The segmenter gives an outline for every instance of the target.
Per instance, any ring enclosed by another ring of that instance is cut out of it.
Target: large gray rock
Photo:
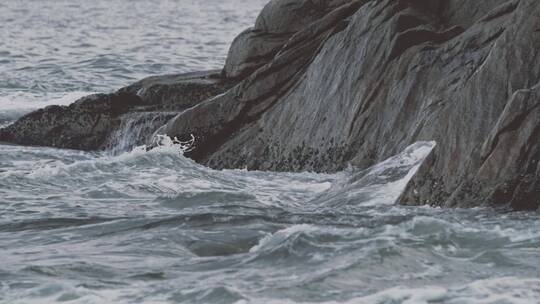
[[[285,28],[299,29],[270,62],[259,69],[226,94],[205,102],[179,115],[161,131],[181,138],[196,135],[196,147],[190,156],[214,168],[242,168],[287,171],[338,171],[350,164],[364,168],[395,154],[414,142],[434,140],[439,144],[400,199],[402,203],[447,206],[509,205],[516,209],[534,209],[539,206],[537,152],[538,132],[534,90],[540,79],[540,2],[532,0],[511,1],[497,0],[463,1],[388,0],[384,1],[347,1],[346,8],[340,7],[313,19],[299,20],[286,26],[284,22],[270,23],[278,14],[265,13],[258,28],[286,33]],[[512,117],[518,117],[519,125],[513,132],[497,136]],[[524,98],[527,94],[527,106],[518,106]],[[304,1],[288,1],[298,6]],[[492,152],[487,147],[496,146]]]
[[[509,204],[512,208],[520,210],[533,210],[539,208],[540,189],[540,82],[532,88],[518,90],[513,93],[499,118],[485,140],[475,150],[463,165],[467,168],[465,176],[459,179],[459,185],[445,202],[443,206],[473,207],[483,203],[488,203],[494,206],[505,206]],[[432,192],[439,191],[436,177],[433,173],[433,169],[437,164],[436,158],[438,153],[433,153],[422,166],[419,173],[409,185],[401,200],[415,204],[432,202],[423,200],[432,196]]]
[[[245,77],[264,65],[270,62],[292,35],[287,33],[283,34],[275,34],[249,28],[236,37],[232,43],[229,51],[223,71],[223,75],[227,78],[240,79]]]
[[[245,161],[243,153],[238,154],[239,159],[230,154],[233,150],[224,150],[223,147],[235,142],[234,136],[236,132],[260,119],[262,115],[270,109],[285,96],[289,90],[293,89],[325,42],[346,27],[346,19],[368,0],[353,1],[333,11],[303,30],[295,34],[280,51],[269,64],[264,66],[252,74],[226,93],[201,103],[194,107],[185,111],[166,125],[160,132],[182,140],[187,140],[194,134],[197,144],[188,155],[198,161],[204,161],[212,166],[221,168],[243,166]],[[216,155],[223,154],[224,158],[210,159]],[[260,159],[251,159],[247,161],[256,162]],[[264,167],[269,170],[278,168]],[[257,148],[262,143],[257,143]],[[260,160],[265,160],[261,155]]]
[[[225,77],[240,79],[246,77],[257,69],[270,62],[273,58],[289,39],[299,31],[307,28],[310,24],[319,20],[334,9],[348,2],[348,0],[271,0],[263,9],[256,21],[255,26],[244,31],[232,42],[223,71]]]
[[[279,34],[288,33],[294,33],[305,28],[313,22],[317,21],[333,9],[348,2],[343,0],[271,0],[263,9],[259,15],[255,24],[255,30],[271,33]]]

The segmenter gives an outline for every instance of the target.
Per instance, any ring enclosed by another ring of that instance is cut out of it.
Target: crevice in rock
[[[521,125],[525,122],[528,116],[532,113],[534,109],[540,107],[540,102],[530,108],[519,114],[506,125],[499,129],[494,137],[489,150],[482,158],[481,164],[483,165],[496,148],[499,142],[501,136],[507,133],[518,130]]]
[[[396,32],[400,33],[412,28],[418,27],[426,23],[426,22],[417,16],[416,16],[412,14],[405,13],[401,13],[395,18],[397,18],[395,22],[396,24]]]
[[[420,27],[410,29],[397,35],[391,45],[388,60],[391,61],[402,55],[407,50],[417,45],[428,42],[439,44],[449,40],[463,33],[464,29],[458,26],[453,27],[443,32],[437,32],[422,26]]]
[[[535,173],[537,165],[540,160],[540,124],[538,124],[533,131],[527,141],[523,146],[520,152],[520,157],[517,161],[517,166],[521,168],[525,168],[525,172],[529,174]],[[536,161],[532,163],[527,167],[526,163],[528,159]],[[538,149],[537,150],[536,154],[528,157],[534,149]]]
[[[351,123],[348,134],[352,135],[354,130],[356,129],[356,123],[357,121],[363,113],[365,113],[370,106],[373,102],[381,90],[383,86],[384,82],[382,81],[378,81],[376,86],[371,91],[366,99],[361,101],[361,105],[357,110],[353,116],[353,120],[352,118],[353,123]],[[357,130],[361,130],[364,128],[364,124],[368,121],[364,120]],[[376,78],[379,79],[381,78]]]
[[[512,0],[497,7],[491,11],[485,16],[481,18],[479,22],[488,22],[490,21],[511,13],[515,11],[519,4],[519,1],[516,1]]]

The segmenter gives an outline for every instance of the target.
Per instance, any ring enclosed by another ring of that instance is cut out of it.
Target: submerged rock
[[[417,141],[434,141],[438,144],[407,187],[399,202],[406,204],[426,204],[449,207],[492,206],[509,206],[515,209],[537,209],[540,205],[540,113],[538,88],[540,84],[540,2],[533,0],[348,0],[272,0],[264,9],[253,27],[243,32],[233,42],[223,71],[217,76],[212,73],[184,75],[177,78],[150,78],[119,91],[119,96],[130,97],[127,107],[112,115],[107,109],[78,113],[79,106],[61,110],[57,108],[34,113],[0,132],[0,139],[20,143],[90,149],[99,148],[112,129],[118,128],[118,117],[132,111],[175,111],[179,114],[157,132],[184,140],[195,136],[195,146],[187,155],[199,162],[215,168],[244,168],[261,170],[334,172],[350,165],[366,168],[391,156]],[[64,122],[70,117],[86,117],[82,123]],[[73,144],[81,137],[89,137],[82,145]],[[100,121],[98,129],[88,129],[96,120]],[[39,130],[38,121],[43,121],[46,128]]]

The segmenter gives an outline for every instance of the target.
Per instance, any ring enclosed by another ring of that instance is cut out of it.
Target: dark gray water
[[[165,142],[163,146],[146,153],[142,147],[116,156],[46,148],[0,145],[0,303],[393,303],[540,303],[540,213],[501,213],[486,209],[458,210],[403,207],[392,204],[434,143],[417,143],[404,152],[363,172],[352,168],[336,174],[247,172],[243,170],[213,171],[182,157],[182,147]],[[47,104],[65,104],[88,92],[109,91],[145,76],[221,67],[232,37],[251,24],[265,0],[149,1],[28,1],[2,0],[0,10],[0,123],[6,124],[31,109]]]

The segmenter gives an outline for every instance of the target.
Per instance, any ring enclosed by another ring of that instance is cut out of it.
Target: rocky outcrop
[[[220,168],[246,166],[252,168],[277,170],[304,169],[302,168],[280,168],[269,166],[262,167],[256,164],[259,160],[265,160],[264,156],[246,159],[243,152],[233,151],[241,146],[224,149],[231,144],[235,145],[233,136],[244,127],[261,120],[261,116],[283,99],[287,93],[297,84],[298,77],[302,77],[325,42],[335,34],[344,29],[347,23],[346,18],[350,16],[360,7],[369,2],[362,0],[348,3],[332,11],[303,30],[293,35],[272,61],[259,69],[226,93],[203,102],[196,106],[187,110],[167,124],[160,132],[184,141],[195,135],[197,144],[188,155],[198,161],[205,162],[211,166]],[[239,153],[240,158],[228,158],[229,153]],[[257,139],[259,134],[247,134],[252,140]],[[264,142],[260,142],[254,147],[259,147]],[[256,162],[250,165],[246,162]]]
[[[416,141],[436,141],[437,145],[410,183],[400,199],[403,204],[426,204],[449,207],[464,207],[486,205],[511,207],[515,209],[537,209],[540,205],[540,173],[539,160],[540,112],[539,102],[540,70],[540,2],[533,0],[273,0],[266,6],[253,27],[243,32],[233,43],[220,78],[204,77],[205,82],[219,81],[218,88],[207,95],[203,87],[182,84],[176,80],[162,88],[149,79],[119,92],[136,96],[148,107],[155,103],[153,110],[166,108],[180,113],[157,132],[183,140],[195,136],[195,145],[188,155],[199,162],[215,168],[245,168],[262,170],[335,172],[350,165],[365,168],[396,154]],[[167,90],[189,92],[186,98],[177,98]]]
[[[331,11],[343,4],[349,2],[344,0],[323,1],[303,0],[271,0],[264,8],[258,17],[254,26],[244,31],[232,42],[223,71],[225,77],[238,79],[243,78],[271,61],[274,57],[294,34],[306,28],[312,23],[317,21],[322,18]]]
[[[539,140],[535,130],[537,113],[526,107],[518,110],[529,115],[517,115],[522,124],[515,131],[522,135],[506,134],[515,141],[496,148],[496,154],[484,152],[500,131],[500,122],[507,114],[513,95],[533,87],[540,79],[540,63],[537,50],[540,46],[539,24],[540,6],[536,1],[349,1],[301,27],[269,62],[259,68],[227,94],[204,102],[180,115],[160,131],[181,138],[193,133],[196,137],[196,146],[190,157],[216,168],[242,168],[287,171],[291,170],[332,171],[340,170],[349,164],[364,168],[381,161],[417,141],[435,140],[438,145],[427,162],[410,184],[401,199],[402,203],[448,206],[510,205],[516,209],[536,209],[540,204],[538,193],[538,171],[534,143]],[[275,14],[276,28],[283,23]],[[499,168],[496,173],[487,169]]]
[[[474,207],[481,201],[496,206],[505,206],[510,205],[513,209],[522,210],[538,210],[540,194],[540,82],[532,88],[518,90],[512,94],[502,113],[491,131],[481,145],[477,146],[465,164],[467,170],[465,176],[460,178],[459,185],[451,194],[443,206]],[[433,169],[437,163],[437,155],[433,153],[423,165],[419,173],[409,185],[402,199],[406,202],[421,203],[432,203],[424,200],[440,190],[436,175],[433,174]]]
[[[221,78],[218,71],[211,71],[187,74],[150,77],[111,94],[99,94],[85,97],[68,106],[50,106],[26,115],[13,124],[0,130],[0,141],[27,145],[50,146],[54,147],[85,150],[116,149],[128,149],[150,135],[176,113],[180,112],[208,98],[222,93],[233,86],[235,82]],[[133,138],[132,143],[119,138],[128,126],[139,131],[138,138]],[[147,113],[143,115],[133,115],[142,112]]]
[[[149,77],[127,87],[120,89],[119,92],[133,94],[138,96],[143,100],[145,107],[140,111],[182,111],[193,106],[206,99],[223,93],[235,85],[237,81],[224,78],[220,75],[220,71],[207,71],[203,72],[196,72],[177,75],[170,75]]]
[[[86,150],[98,149],[113,128],[114,119],[122,114],[127,112],[130,108],[143,105],[142,99],[135,95],[124,93],[116,93],[114,94],[99,94],[85,97],[68,106],[49,106],[45,108],[31,113],[23,117],[13,124],[0,131],[0,140],[25,145],[37,145]]]

